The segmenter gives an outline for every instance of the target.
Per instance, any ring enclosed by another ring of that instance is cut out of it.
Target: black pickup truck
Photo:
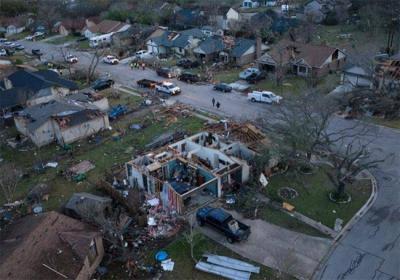
[[[140,79],[142,80],[138,80],[137,83],[139,87],[148,88],[155,88],[157,84],[158,85],[161,83],[153,80],[145,79]]]
[[[207,224],[212,227],[219,231],[225,235],[228,242],[232,243],[236,241],[242,241],[247,239],[251,232],[250,227],[234,219],[232,215],[225,211],[219,208],[205,207],[198,209],[196,216],[197,221],[200,226]]]

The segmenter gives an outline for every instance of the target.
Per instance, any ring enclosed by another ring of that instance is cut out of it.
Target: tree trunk
[[[341,181],[339,181],[337,188],[337,194],[339,198],[343,197],[345,193],[345,183]]]

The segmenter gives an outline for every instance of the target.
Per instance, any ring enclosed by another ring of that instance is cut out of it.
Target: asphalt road
[[[370,145],[370,150],[375,158],[387,158],[385,162],[380,164],[378,168],[371,172],[376,176],[378,183],[378,196],[373,206],[350,230],[337,244],[320,272],[316,274],[316,279],[352,279],[357,280],[372,279],[377,280],[400,279],[400,132],[389,128],[372,126],[378,137],[364,136],[363,141],[373,141]],[[277,105],[257,104],[248,102],[243,94],[235,92],[224,94],[213,91],[211,85],[191,85],[175,81],[182,88],[182,94],[172,98],[184,103],[229,117],[245,120],[253,120],[260,117],[272,119],[274,110]],[[96,70],[101,73],[109,72],[118,83],[135,88],[136,81],[143,78],[159,79],[153,70],[132,70],[126,65],[106,65],[101,62]],[[46,54],[45,59],[61,59],[61,51],[56,46],[38,42],[22,42],[29,52],[32,47],[39,48]],[[351,127],[355,121],[344,120],[336,117],[330,124],[330,130],[337,130],[347,126]],[[70,51],[79,57],[80,61],[77,66],[84,68],[91,62],[89,53]],[[219,111],[212,107],[211,101],[213,97],[222,104]]]

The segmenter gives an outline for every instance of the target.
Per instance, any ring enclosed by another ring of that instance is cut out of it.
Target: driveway
[[[233,216],[251,227],[251,233],[247,241],[233,244],[228,243],[223,235],[207,226],[200,227],[200,231],[215,241],[227,247],[240,255],[269,267],[284,271],[296,276],[300,279],[310,279],[319,262],[328,251],[332,241],[328,239],[309,236],[284,229],[259,219],[255,220],[244,219],[240,214],[232,211]]]
[[[318,279],[352,279],[356,280],[373,279],[395,279],[400,277],[400,139],[400,132],[389,128],[372,126],[379,138],[373,139],[369,136],[362,137],[365,142],[372,140],[371,149],[373,156],[381,158],[385,157],[389,158],[372,172],[376,177],[378,182],[378,196],[373,206],[337,244],[329,255],[326,263],[314,277]],[[190,105],[237,119],[252,120],[259,117],[272,118],[277,107],[264,104],[255,104],[247,102],[246,97],[239,93],[225,94],[214,92],[211,85],[189,85],[178,81],[177,84],[182,87],[183,94],[171,98]],[[130,70],[127,65],[119,65],[111,66],[100,63],[98,72],[109,72],[117,82],[127,86],[135,86],[137,80],[144,78],[159,79],[153,70]],[[61,53],[56,46],[39,42],[22,42],[29,52],[32,47],[37,47],[46,53],[46,58],[61,58]],[[249,248],[248,254],[269,254],[271,244],[265,243],[270,241],[261,230],[260,236],[265,236],[265,241],[258,243],[251,243],[254,247]],[[335,118],[330,125],[330,129],[336,131],[346,126],[350,127],[354,125],[354,121]],[[73,54],[77,54],[80,60],[77,66],[84,68],[90,63],[90,54],[72,51]],[[213,96],[222,105],[219,111],[212,107],[211,100]],[[237,245],[227,245],[239,250],[241,246],[245,247],[250,245],[241,244]],[[281,232],[287,232],[283,229],[276,228],[278,238]],[[259,258],[262,263],[269,258]],[[310,246],[307,250],[312,250],[314,246]],[[293,243],[297,239],[291,239]],[[309,271],[310,266],[305,270]]]

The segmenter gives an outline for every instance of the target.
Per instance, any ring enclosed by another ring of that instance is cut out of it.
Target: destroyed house
[[[37,215],[30,215],[13,222],[9,227],[0,233],[0,279],[13,279],[17,280],[34,279],[74,279],[85,280],[90,279],[103,258],[104,252],[102,237],[101,233],[89,225],[53,211]]]
[[[126,173],[130,187],[138,187],[148,193],[158,195],[164,207],[183,213],[202,206],[215,199],[222,196],[224,192],[247,181],[249,177],[250,167],[247,163],[256,153],[240,142],[232,142],[223,140],[220,136],[207,132],[202,132],[170,145],[158,151],[134,159],[126,164]]]

